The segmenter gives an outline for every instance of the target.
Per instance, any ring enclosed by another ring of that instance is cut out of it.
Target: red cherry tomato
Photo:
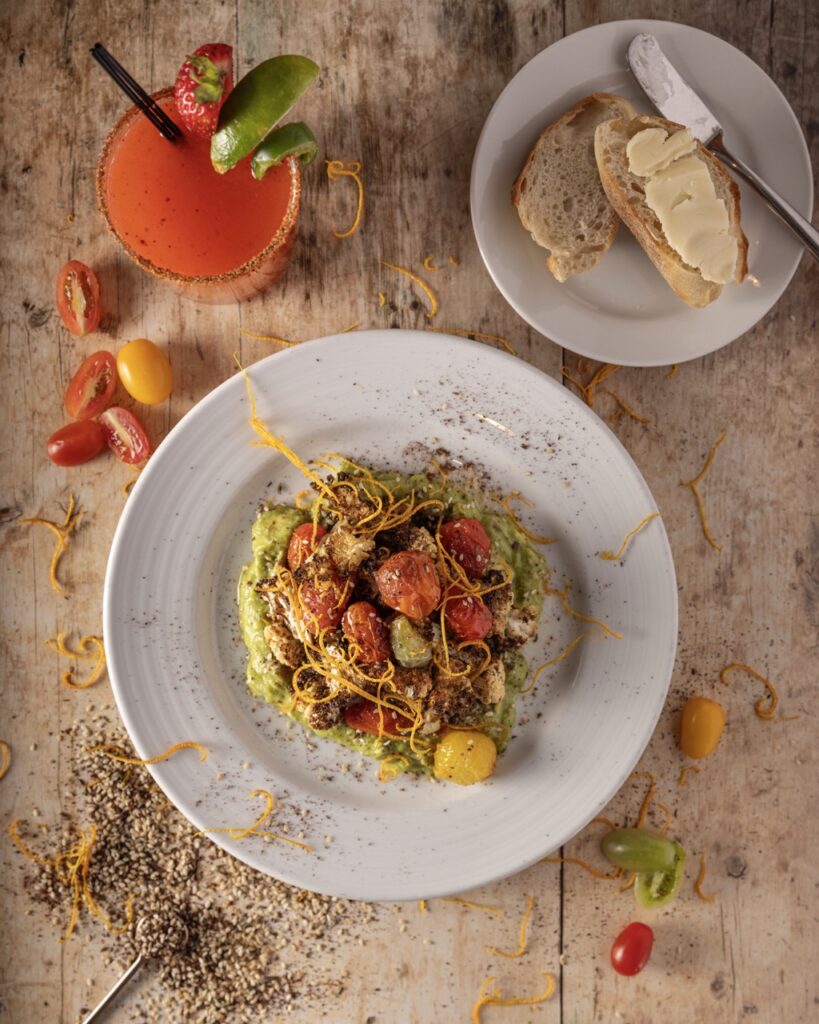
[[[321,538],[326,535],[327,530],[317,523],[314,529],[313,522],[302,524],[294,529],[289,541],[287,552],[287,560],[289,568],[294,572],[312,554]]]
[[[117,386],[117,376],[116,361],[111,353],[102,350],[89,356],[84,360],[68,385],[64,402],[67,413],[74,419],[83,420],[93,418],[105,410],[110,404]]]
[[[622,975],[631,976],[638,974],[645,966],[649,960],[652,950],[654,938],[652,929],[643,923],[637,922],[631,922],[618,936],[612,946],[611,953],[611,962],[615,971]]]
[[[391,653],[391,649],[386,626],[373,605],[365,601],[359,601],[350,605],[344,614],[342,621],[342,629],[345,636],[349,641],[357,646],[356,660],[365,665],[388,661]]]
[[[143,462],[151,452],[150,442],[142,426],[132,413],[121,407],[114,406],[102,413],[99,421],[106,431],[108,446],[120,460],[128,464],[137,464]]]
[[[492,613],[480,597],[466,593],[457,584],[448,588],[444,609],[444,617],[447,630],[458,640],[468,642],[482,640],[491,630],[493,622]]]
[[[452,558],[461,565],[469,578],[474,579],[483,577],[491,560],[492,548],[491,541],[483,525],[475,518],[462,518],[442,524],[439,533],[443,547]]]
[[[344,720],[347,725],[356,730],[374,735],[379,735],[379,707],[371,701],[363,699],[345,708],[343,714]],[[404,734],[412,728],[412,720],[396,712],[382,708],[383,716],[383,734],[395,737]]]
[[[389,607],[401,612],[411,619],[420,620],[426,618],[438,605],[441,595],[440,581],[434,563],[427,553],[415,550],[397,552],[386,560],[374,574],[381,600]]]
[[[331,573],[328,578],[315,583],[305,583],[299,586],[299,598],[305,609],[304,626],[313,636],[325,629],[333,629],[339,625],[352,590],[352,582],[337,573]]]
[[[96,329],[100,319],[99,282],[94,272],[80,261],[72,260],[63,266],[58,274],[56,293],[57,307],[64,324],[73,335],[82,336]]]
[[[68,425],[55,432],[47,441],[47,453],[52,462],[61,466],[76,466],[91,460],[105,449],[107,442],[106,430],[94,420],[83,420]]]

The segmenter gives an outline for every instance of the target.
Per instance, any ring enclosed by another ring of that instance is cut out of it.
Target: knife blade
[[[667,59],[655,37],[647,32],[635,36],[628,46],[627,59],[631,71],[649,98],[665,118],[688,127],[692,135],[705,146],[723,130],[718,120],[694,90]]]

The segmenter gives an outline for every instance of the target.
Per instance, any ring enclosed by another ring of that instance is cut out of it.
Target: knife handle
[[[760,195],[766,204],[783,222],[799,240],[815,260],[819,261],[819,233],[806,218],[805,218],[771,188],[750,168],[729,152],[725,146],[721,133],[718,133],[707,146],[719,159],[751,185]]]

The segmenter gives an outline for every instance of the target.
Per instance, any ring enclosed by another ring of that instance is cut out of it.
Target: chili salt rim
[[[299,162],[295,157],[286,157],[290,170],[290,189],[287,208],[283,219],[275,235],[262,251],[236,268],[214,275],[184,275],[158,265],[135,251],[122,237],[112,222],[106,201],[104,184],[109,160],[114,143],[119,133],[142,112],[133,105],[124,112],[109,131],[105,139],[96,168],[96,194],[97,208],[108,229],[130,258],[143,270],[161,280],[177,286],[213,286],[233,283],[264,269],[264,264],[279,253],[295,235],[301,199],[301,172]],[[173,95],[173,86],[152,94],[152,98],[158,102]]]

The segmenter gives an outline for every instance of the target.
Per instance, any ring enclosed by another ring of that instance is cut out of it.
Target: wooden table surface
[[[567,33],[625,16],[682,19],[743,49],[772,77],[792,105],[817,155],[819,8],[807,0],[747,0],[741,4],[622,0],[474,0],[356,0],[348,4],[224,0],[208,4],[36,0],[3,6],[0,22],[6,43],[3,89],[2,493],[2,737],[12,745],[12,767],[0,786],[0,823],[19,815],[57,822],[69,766],[59,749],[59,730],[109,696],[107,679],[83,694],[59,686],[57,660],[42,643],[47,636],[101,632],[101,581],[129,470],[107,458],[67,472],[46,459],[43,441],[60,422],[63,390],[90,343],[67,334],[54,310],[54,275],[65,260],[77,257],[99,269],[106,315],[96,348],[144,335],[168,348],[177,384],[169,401],[144,417],[156,439],[233,370],[234,349],[250,364],[276,347],[240,334],[240,328],[305,340],[350,326],[425,328],[424,307],[410,287],[378,267],[381,258],[418,268],[426,254],[456,254],[462,263],[434,278],[443,302],[437,325],[487,331],[511,339],[519,355],[555,378],[573,357],[526,327],[496,291],[483,266],[469,225],[468,186],[472,153],[484,118],[508,79],[535,54]],[[539,992],[542,970],[555,973],[558,993],[544,1006],[484,1010],[484,1022],[805,1022],[819,1020],[815,709],[819,551],[817,507],[816,267],[806,258],[775,309],[741,340],[678,371],[622,369],[616,378],[617,393],[652,421],[647,427],[622,415],[612,426],[639,465],[664,514],[679,577],[680,644],[667,707],[639,767],[654,771],[692,865],[677,902],[649,918],[658,937],[651,966],[635,979],[619,978],[607,962],[611,940],[637,914],[631,893],[621,894],[572,865],[540,864],[473,897],[505,908],[502,920],[437,900],[423,916],[415,906],[386,907],[365,944],[347,950],[352,980],[338,1007],[321,1018],[340,1024],[420,1024],[465,1022],[487,972],[511,995]],[[297,253],[286,280],[260,301],[216,308],[186,302],[146,277],[117,251],[95,212],[93,172],[104,133],[126,103],[87,56],[100,38],[149,89],[170,84],[183,55],[207,39],[233,43],[240,72],[276,52],[305,52],[322,65],[321,83],[302,99],[298,115],[319,128],[324,157],[363,161],[366,186],[365,226],[352,239],[336,241],[330,229],[351,217],[353,188],[328,184],[321,162],[309,169]],[[112,982],[88,931],[63,947],[19,891],[18,856],[2,838],[2,1022],[69,1022]],[[692,693],[718,696],[727,709],[728,728],[717,752],[683,790],[676,783],[682,760],[674,739],[676,714]],[[62,563],[72,596],[53,595],[47,579],[51,537],[18,521],[28,515],[54,516],[73,491],[89,514]],[[748,662],[776,682],[794,722],[768,723],[753,715],[759,687],[744,677],[722,690],[717,673],[729,661]],[[704,486],[712,529],[725,546],[720,553],[705,544],[690,491],[678,484],[698,472],[714,439],[729,431]],[[499,962],[484,946],[512,947],[528,896],[537,898],[526,956]],[[643,792],[643,780],[625,787],[608,811],[614,818],[635,813]],[[599,825],[567,844],[566,855],[593,855]],[[710,904],[693,895],[698,855],[707,857]],[[294,1024],[318,1019],[306,1007],[291,1014]],[[125,1019],[139,987],[111,1019]],[[597,410],[608,419],[617,410],[603,398]]]

